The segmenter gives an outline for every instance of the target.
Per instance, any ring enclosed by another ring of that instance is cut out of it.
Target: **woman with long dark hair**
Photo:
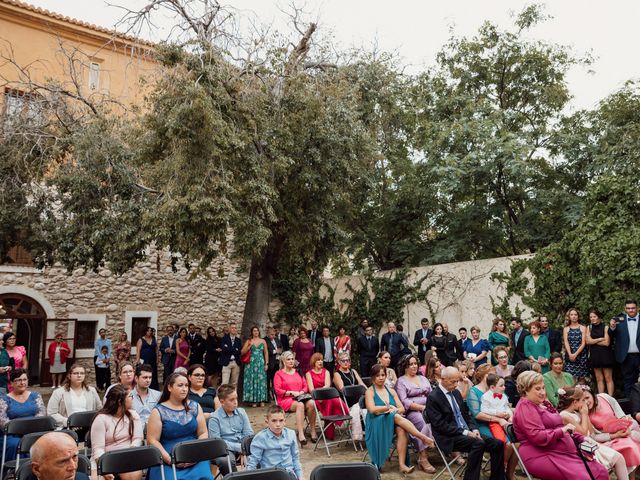
[[[149,417],[147,425],[147,441],[149,445],[159,449],[165,463],[162,467],[166,478],[171,478],[173,475],[171,467],[171,451],[176,444],[183,441],[207,438],[208,432],[202,409],[197,402],[188,399],[189,387],[189,380],[184,374],[174,372],[167,378],[159,401]],[[177,464],[177,476],[179,480],[214,480],[208,462],[200,462],[196,464]],[[161,476],[160,467],[149,468],[148,480],[159,480]]]
[[[157,364],[158,352],[158,345],[152,328],[147,326],[144,336],[138,339],[136,346],[137,349],[136,354],[135,365],[142,363],[150,365],[152,368],[152,381],[150,387],[155,390],[159,389]]]
[[[174,370],[180,367],[188,368],[191,351],[188,339],[188,333],[186,328],[183,327],[178,330],[178,337],[175,343],[176,354],[176,358],[174,366]]]
[[[115,384],[109,391],[105,398],[104,406],[96,415],[91,426],[92,464],[95,469],[99,458],[106,452],[140,446],[143,440],[143,428],[138,414],[132,408],[133,399],[129,390],[123,384]],[[138,480],[142,478],[142,471],[118,474],[121,480]]]
[[[209,377],[209,385],[214,385],[214,377],[216,376],[220,377],[222,368],[218,361],[219,355],[221,351],[221,338],[217,336],[217,331],[213,326],[207,328],[207,332],[205,342],[205,353],[204,364],[206,372]]]

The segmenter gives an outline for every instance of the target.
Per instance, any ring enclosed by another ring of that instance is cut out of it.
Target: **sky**
[[[393,2],[378,0],[308,0],[302,5],[312,18],[318,20],[320,31],[330,34],[336,44],[344,47],[361,46],[396,52],[409,72],[416,72],[433,65],[437,53],[453,32],[456,36],[472,36],[484,21],[489,20],[506,29],[511,25],[513,11],[517,12],[530,3],[520,0],[397,0]],[[640,3],[636,0],[550,0],[544,3],[546,13],[554,17],[531,31],[530,37],[569,46],[580,56],[589,53],[596,59],[589,67],[576,66],[567,74],[570,90],[574,96],[569,109],[592,108],[602,99],[622,86],[626,81],[640,77],[640,67],[638,61]],[[31,4],[111,29],[122,15],[122,10],[108,4],[103,0],[26,0]],[[233,5],[242,12],[253,12],[261,22],[272,25],[277,29],[285,29],[285,22],[282,10],[287,8],[288,2],[269,0],[235,0],[221,3]],[[144,0],[110,0],[111,4],[125,5],[131,9],[144,5]]]

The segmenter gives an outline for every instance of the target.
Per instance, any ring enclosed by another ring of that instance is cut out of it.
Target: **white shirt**
[[[503,393],[501,398],[494,398],[494,392],[489,389],[489,390],[482,395],[481,400],[481,412],[489,415],[496,416],[498,415],[498,413],[506,412],[510,413],[509,401],[507,395]]]
[[[640,353],[638,349],[637,342],[636,342],[638,327],[638,317],[634,317],[637,319],[634,321],[629,321],[630,316],[626,315],[628,333],[629,331],[629,346],[628,353]]]

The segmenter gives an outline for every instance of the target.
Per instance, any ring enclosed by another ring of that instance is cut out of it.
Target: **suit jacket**
[[[227,366],[231,360],[231,356],[234,356],[234,360],[239,366],[241,362],[240,357],[241,357],[240,352],[242,345],[241,338],[237,335],[232,343],[231,339],[231,335],[227,334],[222,337],[221,346],[221,350],[219,358],[219,364],[222,366]]]
[[[447,341],[445,347],[445,354],[449,362],[449,365],[453,365],[454,362],[458,359],[461,354],[458,351],[459,346],[457,337],[452,333],[446,334]]]
[[[361,358],[370,358],[368,359],[376,358],[379,351],[380,345],[379,339],[374,335],[373,335],[370,342],[368,341],[366,336],[358,337],[357,341],[358,349]]]
[[[274,337],[274,341],[276,342],[276,347],[274,350],[273,344],[268,336],[263,338],[266,343],[268,348],[269,353],[268,357],[269,361],[268,366],[270,368],[278,367],[279,359],[279,355],[276,348],[282,348],[282,345],[280,341],[277,337]]]
[[[189,343],[191,349],[190,358],[190,365],[196,364],[196,363],[200,364],[203,362],[204,354],[206,350],[206,346],[204,338],[199,334],[196,333],[193,338],[188,333],[187,340]]]
[[[175,352],[171,354],[165,352],[165,349],[170,348],[175,349],[175,343],[176,337],[174,336],[170,337],[166,335],[161,338],[159,349],[161,353],[161,363],[164,365],[173,365],[175,362],[176,356]]]
[[[549,332],[548,339],[551,353],[555,352],[560,353],[562,350],[563,343],[562,332],[558,330],[555,330],[550,328],[548,334]]]
[[[427,420],[431,425],[432,432],[435,440],[444,453],[451,453],[453,446],[453,438],[463,434],[463,430],[458,426],[449,400],[438,386],[431,391],[428,398],[425,411],[425,416]],[[469,431],[477,430],[477,426],[474,419],[469,413],[466,403],[463,400],[459,391],[455,389],[453,394],[462,415],[469,428]]]
[[[526,336],[530,335],[529,331],[523,328],[516,345],[515,338],[515,331],[511,332],[511,343],[514,347],[513,349],[512,364],[514,364],[521,360],[525,360],[527,359],[524,353],[524,341]]]
[[[324,338],[325,337],[321,336],[316,340],[316,343],[314,347],[314,352],[321,353],[324,359],[325,351],[325,345]],[[330,345],[332,350],[332,354],[333,356],[333,351],[334,341],[332,337],[329,337],[330,341]],[[334,361],[336,360],[334,356]]]
[[[615,339],[614,348],[614,353],[616,362],[623,363],[627,356],[631,339],[629,337],[629,331],[627,325],[627,318],[626,314],[622,313],[614,318],[617,324],[615,330],[611,330],[610,326],[608,332],[610,337]],[[640,352],[640,325],[637,329],[637,333],[635,341]]]
[[[279,333],[281,334],[276,335],[276,339],[280,341],[281,345],[282,345],[283,351],[289,351],[290,349],[289,339],[287,335],[283,333]]]
[[[382,336],[381,345],[381,349],[389,352],[392,357],[397,356],[407,349],[408,349],[408,341],[407,337],[399,332],[395,332],[395,341],[393,344],[393,351],[390,350],[391,344],[391,334],[388,332]]]
[[[314,331],[310,329],[309,328],[307,335],[307,336],[314,345],[315,347],[315,341],[322,336],[322,332],[318,329],[317,329]]]
[[[423,339],[423,333],[422,327],[415,332],[414,336],[413,343],[417,347],[418,356],[421,360],[424,359],[424,356],[429,348],[428,342],[423,345],[419,342]],[[433,333],[432,329],[428,328],[425,336],[424,336],[427,340],[430,339]]]

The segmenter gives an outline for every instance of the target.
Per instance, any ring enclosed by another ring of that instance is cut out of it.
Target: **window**
[[[95,344],[95,340],[97,337],[97,321],[77,321],[76,326],[77,331],[76,340],[76,349],[93,349]]]
[[[100,68],[100,64],[93,62],[90,64],[89,77],[89,88],[92,90],[97,90],[99,87]]]
[[[5,115],[9,118],[17,118],[21,117],[31,122],[40,123],[42,122],[42,115],[40,111],[40,106],[37,100],[37,96],[20,90],[5,87],[4,96]]]
[[[131,343],[136,344],[139,339],[144,335],[147,328],[150,324],[150,317],[132,317],[131,336]]]
[[[34,265],[32,257],[29,251],[19,245],[15,245],[17,246],[10,247],[7,253],[5,264],[24,266],[32,266]]]
[[[137,351],[136,347],[136,343],[144,334],[146,328],[149,327],[156,329],[158,328],[158,312],[150,310],[127,310],[124,315],[124,329],[127,334],[132,344],[132,355],[136,355]]]

